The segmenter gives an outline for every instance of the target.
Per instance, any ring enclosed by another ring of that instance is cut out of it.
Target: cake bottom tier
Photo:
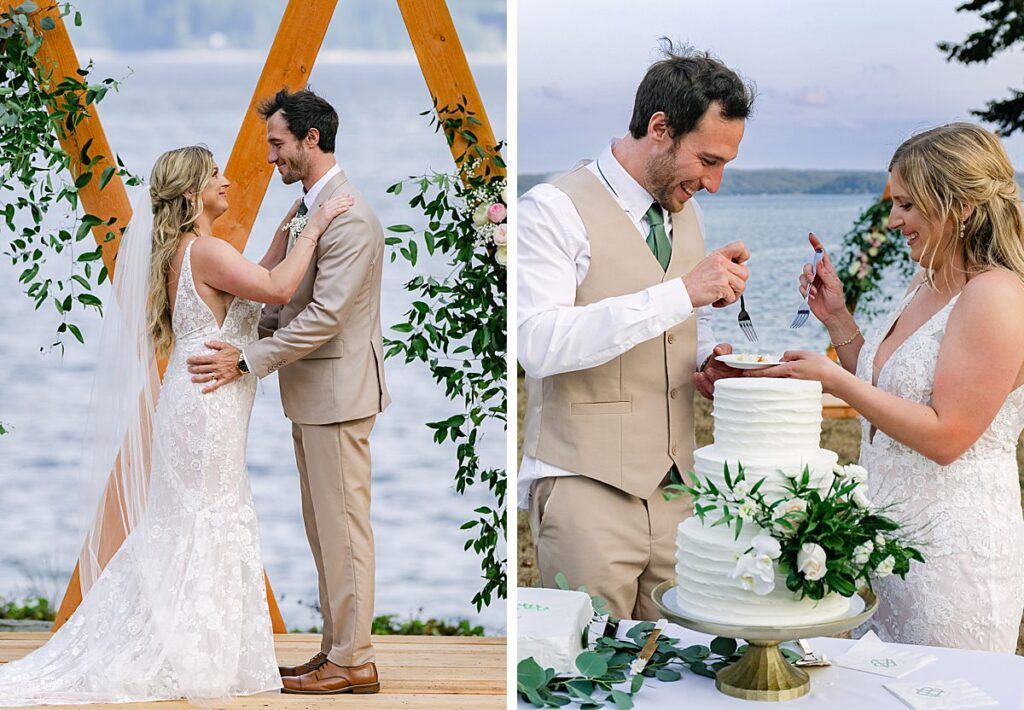
[[[734,537],[734,531],[726,526],[704,527],[698,517],[692,517],[679,524],[677,535],[676,591],[678,605],[683,612],[696,619],[736,625],[769,626],[809,625],[834,620],[848,614],[850,599],[832,593],[820,600],[802,599],[786,588],[784,573],[777,573],[774,591],[762,596],[744,589],[740,580],[731,577],[738,558],[750,548],[752,539],[760,530],[756,525],[745,525],[738,541]]]

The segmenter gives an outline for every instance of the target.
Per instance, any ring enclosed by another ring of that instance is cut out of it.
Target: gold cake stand
[[[688,616],[676,606],[675,597],[676,579],[661,582],[650,594],[656,606],[668,620],[695,631],[730,638],[743,638],[748,644],[748,648],[740,660],[716,673],[716,688],[726,695],[747,700],[764,701],[781,701],[799,698],[810,691],[810,681],[807,673],[787,662],[779,647],[781,643],[794,639],[833,635],[849,630],[863,623],[872,616],[878,607],[878,601],[874,594],[865,589],[851,599],[851,608],[848,614],[834,620],[815,624],[778,627],[737,625],[703,620]]]

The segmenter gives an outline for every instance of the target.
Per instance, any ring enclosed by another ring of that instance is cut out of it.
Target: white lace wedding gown
[[[885,641],[1014,653],[1024,605],[1024,526],[1015,449],[1024,424],[1024,387],[1011,392],[988,429],[970,449],[948,467],[935,463],[879,431],[870,439],[870,423],[863,421],[860,462],[868,471],[870,496],[875,504],[896,503],[894,514],[923,540],[921,548],[926,564],[913,563],[905,581],[893,576],[873,582],[881,603],[876,614],[860,631],[872,629]],[[955,297],[895,350],[878,374],[877,387],[902,398],[921,403],[930,403],[939,351],[951,311],[956,301]],[[911,291],[884,327],[867,338],[858,359],[857,376],[871,383],[874,359],[881,341],[917,291]],[[982,353],[976,365],[985,366]]]
[[[67,623],[41,648],[22,659],[0,666],[0,706],[39,704],[140,701],[183,698],[198,699],[257,693],[281,688],[267,603],[257,524],[245,462],[247,430],[256,386],[254,377],[244,377],[205,396],[190,379],[185,360],[193,354],[208,352],[203,341],[222,340],[239,347],[255,340],[260,304],[235,298],[219,328],[212,312],[197,294],[191,274],[190,244],[184,253],[173,320],[175,344],[162,387],[154,425],[154,439],[161,444],[164,457],[154,456],[147,510]]]

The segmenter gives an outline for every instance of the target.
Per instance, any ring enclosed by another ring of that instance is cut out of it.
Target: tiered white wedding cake
[[[809,467],[811,485],[825,492],[832,483],[837,454],[820,448],[822,390],[819,382],[768,378],[733,378],[716,381],[713,408],[715,443],[695,451],[695,474],[702,479],[710,479],[720,490],[727,490],[723,470],[727,461],[733,478],[742,462],[746,484],[751,487],[760,479],[765,479],[759,490],[769,502],[786,496],[786,475],[799,478],[805,466]],[[752,523],[745,524],[737,540],[732,527],[725,525],[711,526],[720,516],[719,510],[708,513],[703,523],[696,515],[680,523],[677,533],[677,602],[681,611],[694,618],[740,625],[777,626],[817,623],[840,617],[848,612],[849,600],[833,592],[820,600],[801,599],[787,589],[785,573],[777,571],[774,589],[763,596],[744,587],[742,580],[732,577],[739,558],[749,549],[761,529]]]

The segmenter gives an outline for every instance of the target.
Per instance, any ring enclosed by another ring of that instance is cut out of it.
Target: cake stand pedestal
[[[851,608],[847,614],[834,620],[810,625],[776,626],[758,626],[736,625],[699,619],[688,616],[678,608],[676,600],[676,579],[661,582],[652,592],[652,599],[659,610],[668,620],[695,631],[731,638],[741,638],[748,642],[748,648],[741,659],[716,673],[716,688],[726,695],[747,700],[764,701],[781,701],[799,698],[810,691],[810,681],[807,673],[787,662],[779,647],[781,643],[794,639],[833,635],[849,630],[865,622],[877,610],[878,600],[869,590],[862,590],[859,595],[851,598]]]

